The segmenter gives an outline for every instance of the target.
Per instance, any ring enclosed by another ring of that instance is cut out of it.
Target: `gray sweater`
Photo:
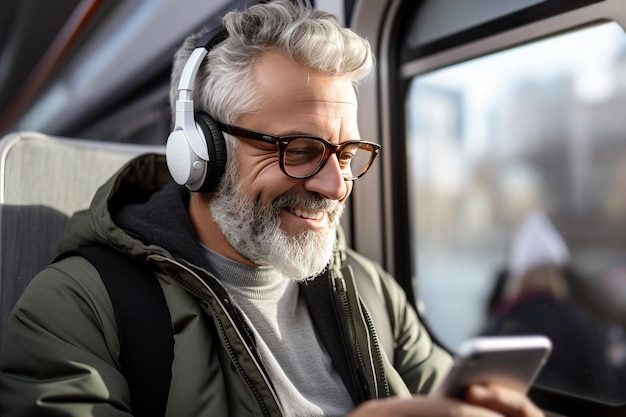
[[[354,408],[354,404],[340,377],[333,367],[329,356],[320,342],[314,329],[306,304],[300,295],[298,282],[284,276],[272,267],[251,267],[221,256],[205,247],[208,258],[233,300],[241,309],[256,335],[258,348],[264,365],[272,379],[287,415],[294,416],[342,416],[347,414]]]

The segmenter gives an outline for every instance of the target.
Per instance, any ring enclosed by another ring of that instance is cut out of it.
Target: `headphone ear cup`
[[[214,120],[205,113],[199,112],[195,112],[195,120],[201,131],[205,139],[209,156],[209,160],[207,164],[206,174],[203,183],[198,190],[202,192],[212,192],[217,188],[224,173],[226,165],[227,157],[226,146],[224,137],[222,131]]]

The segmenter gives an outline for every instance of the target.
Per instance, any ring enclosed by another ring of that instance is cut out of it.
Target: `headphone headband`
[[[223,41],[227,39],[228,35],[227,30],[223,27],[218,27],[209,31],[199,38],[196,44],[196,48],[202,47],[208,51],[209,51]]]
[[[209,31],[199,38],[194,49],[191,54],[186,63],[180,78],[178,86],[178,97],[181,98],[181,92],[194,90],[193,89],[199,68],[209,51],[227,38],[228,34],[225,28],[219,27]],[[193,99],[193,97],[189,97],[189,101]]]

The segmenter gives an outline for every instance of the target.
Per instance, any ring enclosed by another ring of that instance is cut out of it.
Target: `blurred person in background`
[[[618,382],[616,369],[609,364],[607,333],[590,313],[572,300],[569,282],[569,271],[572,271],[570,253],[566,244],[545,213],[534,211],[524,218],[512,239],[507,267],[497,272],[494,284],[494,289],[488,300],[487,310],[488,316],[483,335],[517,335],[540,334],[549,337],[553,344],[553,352],[537,380],[537,384],[589,396],[609,398],[616,390]]]

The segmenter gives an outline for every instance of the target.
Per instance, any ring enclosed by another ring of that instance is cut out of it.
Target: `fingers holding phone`
[[[398,397],[368,401],[360,406],[347,417],[367,417],[384,416],[407,417],[447,417],[451,416],[462,417],[544,417],[543,413],[532,404],[522,393],[505,388],[503,392],[499,387],[492,387],[474,386],[467,392],[476,394],[475,403],[444,397],[426,396],[418,395],[411,398],[402,398]],[[475,387],[479,389],[474,392]]]
[[[544,414],[524,393],[514,389],[496,384],[490,384],[486,385],[471,385],[467,390],[466,395],[466,399],[469,403],[490,409],[499,412],[506,416],[543,417]]]

